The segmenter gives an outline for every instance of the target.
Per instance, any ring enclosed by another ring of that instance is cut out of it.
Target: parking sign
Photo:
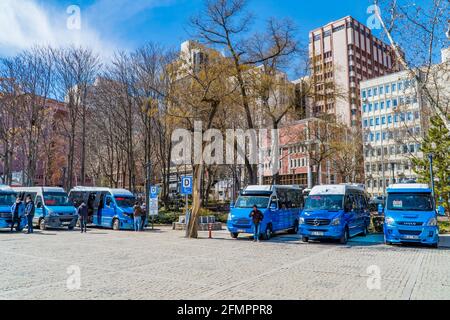
[[[193,177],[191,176],[183,176],[181,180],[181,194],[184,195],[192,195],[193,191],[192,187],[193,183]]]
[[[150,189],[150,198],[152,198],[153,199],[158,197],[159,195],[159,187],[157,186],[151,186]]]

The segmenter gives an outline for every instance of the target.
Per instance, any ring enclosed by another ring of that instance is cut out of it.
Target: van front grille
[[[316,226],[320,226],[329,225],[331,221],[330,219],[306,219],[305,221],[307,225]]]
[[[420,230],[399,230],[399,233],[403,235],[413,235],[417,236],[421,234],[423,232]]]

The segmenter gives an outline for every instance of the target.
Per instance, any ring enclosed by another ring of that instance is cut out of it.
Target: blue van
[[[35,215],[33,220],[33,224],[38,226],[41,230],[45,230],[48,228],[61,228],[66,227],[70,230],[74,229],[78,220],[77,214],[72,202],[69,200],[68,195],[63,188],[55,187],[13,187],[14,190],[24,202],[27,195],[31,195],[32,198],[35,204]]]
[[[286,230],[294,234],[298,232],[299,215],[303,205],[303,197],[301,188],[293,186],[283,186],[274,185],[270,186],[249,186],[242,191],[235,204],[231,206],[231,209],[228,217],[227,226],[232,238],[236,238],[242,233],[253,233],[253,223],[249,216],[255,204],[260,209],[264,216],[261,226],[261,235],[263,239],[268,240],[272,237],[273,233]]]
[[[133,208],[136,202],[135,196],[129,191],[125,189],[117,189],[94,187],[74,187],[69,193],[69,197],[77,208],[83,200],[88,205],[88,217],[89,221],[88,225],[92,226],[110,228],[114,230],[134,230],[134,225]]]
[[[386,244],[410,242],[426,244],[436,248],[438,247],[439,239],[439,231],[437,221],[437,213],[431,190],[427,184],[396,184],[387,188],[387,200],[383,211],[385,216],[384,227],[384,236]]]
[[[306,201],[304,209],[300,216],[300,232],[303,242],[307,242],[311,239],[315,240],[326,239],[334,239],[338,240],[343,244],[347,243],[349,238],[360,234],[364,236],[368,234],[368,228],[370,224],[370,214],[367,194],[362,186],[346,184],[340,185],[323,185],[314,187],[311,191]]]
[[[0,228],[6,228],[11,229],[12,219],[11,207],[15,203],[17,195],[15,191],[11,187],[3,185],[0,185]],[[16,231],[20,231],[25,227],[27,223],[27,219],[22,219],[19,228],[20,229]]]

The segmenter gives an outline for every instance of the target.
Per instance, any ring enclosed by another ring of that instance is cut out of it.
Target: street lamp
[[[430,175],[431,187],[432,191],[433,199],[435,198],[435,187],[433,169],[433,157],[434,153],[433,153],[436,148],[436,143],[433,142],[431,145],[432,151],[431,150],[428,156],[429,158],[429,165]]]

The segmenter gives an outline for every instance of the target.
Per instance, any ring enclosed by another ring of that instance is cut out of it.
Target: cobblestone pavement
[[[60,230],[37,231],[34,235],[16,234],[0,231],[0,299],[450,299],[450,248],[435,249],[410,246],[384,246],[377,235],[354,239],[346,246],[333,243],[302,243],[296,235],[280,235],[267,242],[253,243],[247,236],[233,241],[226,231],[214,232],[214,239],[207,239],[207,233],[201,233],[202,239],[190,240],[183,238],[184,233],[163,227],[158,230],[139,233],[98,229],[89,229],[87,234]],[[79,289],[73,289],[71,280],[76,268],[80,269],[81,281]]]

